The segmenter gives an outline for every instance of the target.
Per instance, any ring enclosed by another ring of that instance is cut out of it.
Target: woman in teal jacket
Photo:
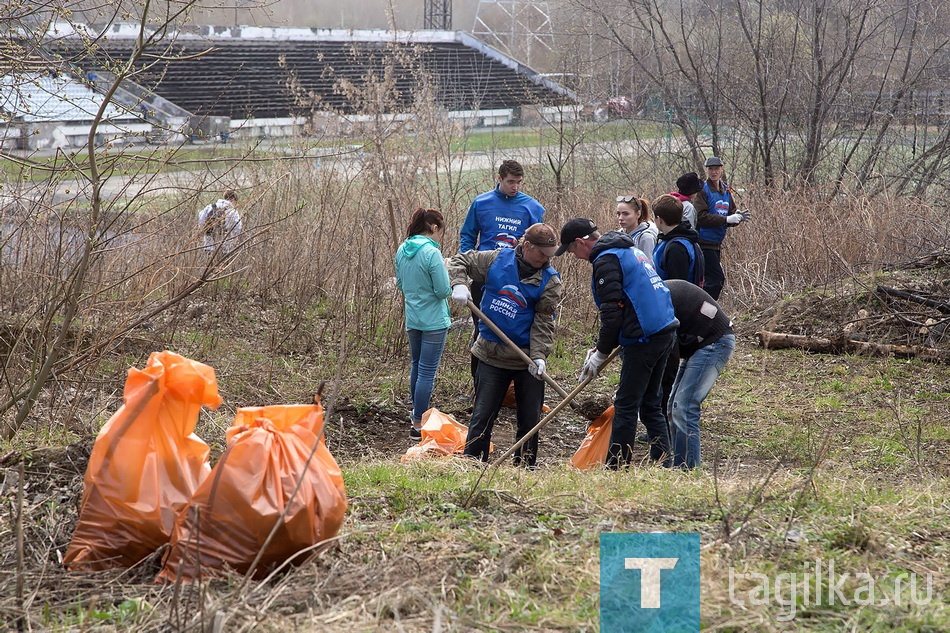
[[[411,352],[410,390],[413,402],[411,439],[421,439],[421,416],[428,408],[451,320],[447,300],[453,294],[438,241],[444,236],[445,223],[443,215],[437,210],[420,208],[413,212],[407,231],[408,237],[397,250],[395,262],[397,284],[404,296],[406,326]]]

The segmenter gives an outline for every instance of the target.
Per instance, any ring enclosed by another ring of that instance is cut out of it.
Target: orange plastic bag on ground
[[[133,565],[168,542],[177,515],[210,472],[208,445],[193,433],[202,405],[217,408],[221,403],[213,368],[168,351],[152,353],[144,370],[130,368],[124,390],[124,403],[99,432],[86,469],[80,516],[64,560],[69,569],[90,571]]]
[[[580,447],[569,461],[571,465],[581,470],[604,467],[609,447],[614,413],[614,406],[610,406],[604,413],[590,424],[585,437]]]
[[[191,580],[230,568],[242,574],[247,573],[278,519],[290,504],[281,524],[255,569],[255,577],[260,578],[298,552],[336,535],[341,527],[347,505],[344,482],[340,469],[325,444],[323,408],[318,404],[239,408],[234,423],[227,433],[227,448],[204,483],[195,493],[190,504],[179,514],[159,581]],[[318,448],[307,463],[315,442]],[[301,476],[302,480],[294,496],[294,490]]]
[[[463,452],[468,432],[468,427],[457,422],[453,416],[444,413],[435,408],[431,408],[423,414],[421,431],[422,437],[418,445],[410,447],[400,460],[405,464],[416,458],[445,456]]]
[[[512,381],[509,385],[502,403],[503,407],[515,409],[517,406],[516,398],[514,388],[514,384]],[[551,411],[550,407],[545,404],[542,404],[542,412],[546,413]]]

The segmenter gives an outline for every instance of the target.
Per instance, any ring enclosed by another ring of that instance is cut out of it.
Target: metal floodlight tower
[[[424,7],[424,28],[432,30],[452,30],[452,0],[425,0]]]
[[[528,66],[532,66],[532,56],[536,53],[544,54],[553,51],[554,41],[548,0],[479,0],[473,31],[473,34],[486,43],[517,59],[524,61]]]

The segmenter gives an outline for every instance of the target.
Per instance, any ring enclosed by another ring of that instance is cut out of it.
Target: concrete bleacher
[[[103,103],[103,96],[69,74],[53,71],[43,73],[29,72],[11,72],[0,77],[0,149],[53,149],[80,146],[88,140],[89,125],[96,117]],[[96,130],[99,142],[125,141],[150,133],[151,126],[133,114],[107,102]]]
[[[258,129],[260,134],[278,135],[282,127],[300,128],[300,123],[313,119],[315,114],[329,112],[348,118],[374,113],[398,114],[410,110],[421,87],[428,86],[438,105],[447,112],[471,112],[479,124],[508,124],[521,106],[549,106],[574,101],[574,94],[463,33],[432,31],[415,33],[318,29],[204,28],[194,33],[180,33],[159,46],[170,48],[160,61],[150,56],[137,64],[141,71],[132,78],[137,84],[199,118],[226,117],[234,130]],[[106,65],[106,59],[129,59],[135,43],[131,33],[116,28],[99,41],[94,55],[86,52],[78,38],[59,38],[49,46],[58,54],[72,59],[74,64],[91,73]],[[382,103],[371,103],[366,99],[377,93],[367,86],[386,77],[387,66],[392,72],[393,89]]]

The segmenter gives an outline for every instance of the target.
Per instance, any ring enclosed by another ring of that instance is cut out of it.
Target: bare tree
[[[811,187],[820,182],[832,182],[831,195],[842,187],[866,187],[880,176],[889,175],[886,186],[923,191],[935,181],[947,156],[941,137],[926,130],[945,126],[946,112],[931,94],[944,95],[934,80],[949,75],[946,19],[933,0],[837,0],[826,2],[791,2],[775,0],[574,0],[585,14],[576,27],[625,54],[636,74],[630,77],[629,89],[655,104],[644,109],[648,117],[664,107],[692,151],[691,162],[700,163],[697,148],[707,145],[713,153],[729,152],[734,166],[746,163],[747,176],[767,186]],[[913,146],[908,153],[906,139],[913,137]]]
[[[16,116],[18,88],[38,81],[37,73],[66,78],[73,87],[84,83],[73,58],[56,53],[52,42],[64,33],[81,37],[83,51],[94,51],[102,35],[118,16],[136,16],[137,36],[130,56],[108,63],[108,81],[97,86],[96,97],[82,97],[93,104],[86,138],[78,152],[58,149],[51,159],[40,161],[23,135],[24,152],[11,159],[22,168],[25,181],[30,173],[45,173],[38,187],[30,181],[17,186],[3,208],[4,262],[0,269],[0,292],[16,317],[5,325],[5,353],[2,369],[4,395],[0,402],[0,414],[13,411],[12,418],[3,417],[0,435],[8,439],[20,429],[49,382],[63,379],[70,372],[88,372],[108,350],[113,349],[126,335],[176,304],[225,272],[233,257],[200,257],[192,209],[200,192],[171,194],[168,208],[157,210],[130,196],[128,191],[106,191],[105,184],[115,175],[143,190],[172,159],[175,148],[151,150],[151,156],[126,151],[127,143],[137,140],[117,118],[127,119],[135,104],[116,109],[113,99],[122,86],[155,60],[172,55],[165,35],[187,16],[194,3],[166,4],[153,15],[151,3],[114,7],[100,10],[81,3],[73,7],[39,6],[12,16],[6,38],[20,53],[6,76],[15,78],[12,107]],[[105,25],[94,34],[71,20],[72,16],[105,18]],[[16,119],[7,121],[6,130],[30,129]],[[77,89],[66,90],[61,102],[69,104]],[[77,109],[90,106],[71,102]]]

